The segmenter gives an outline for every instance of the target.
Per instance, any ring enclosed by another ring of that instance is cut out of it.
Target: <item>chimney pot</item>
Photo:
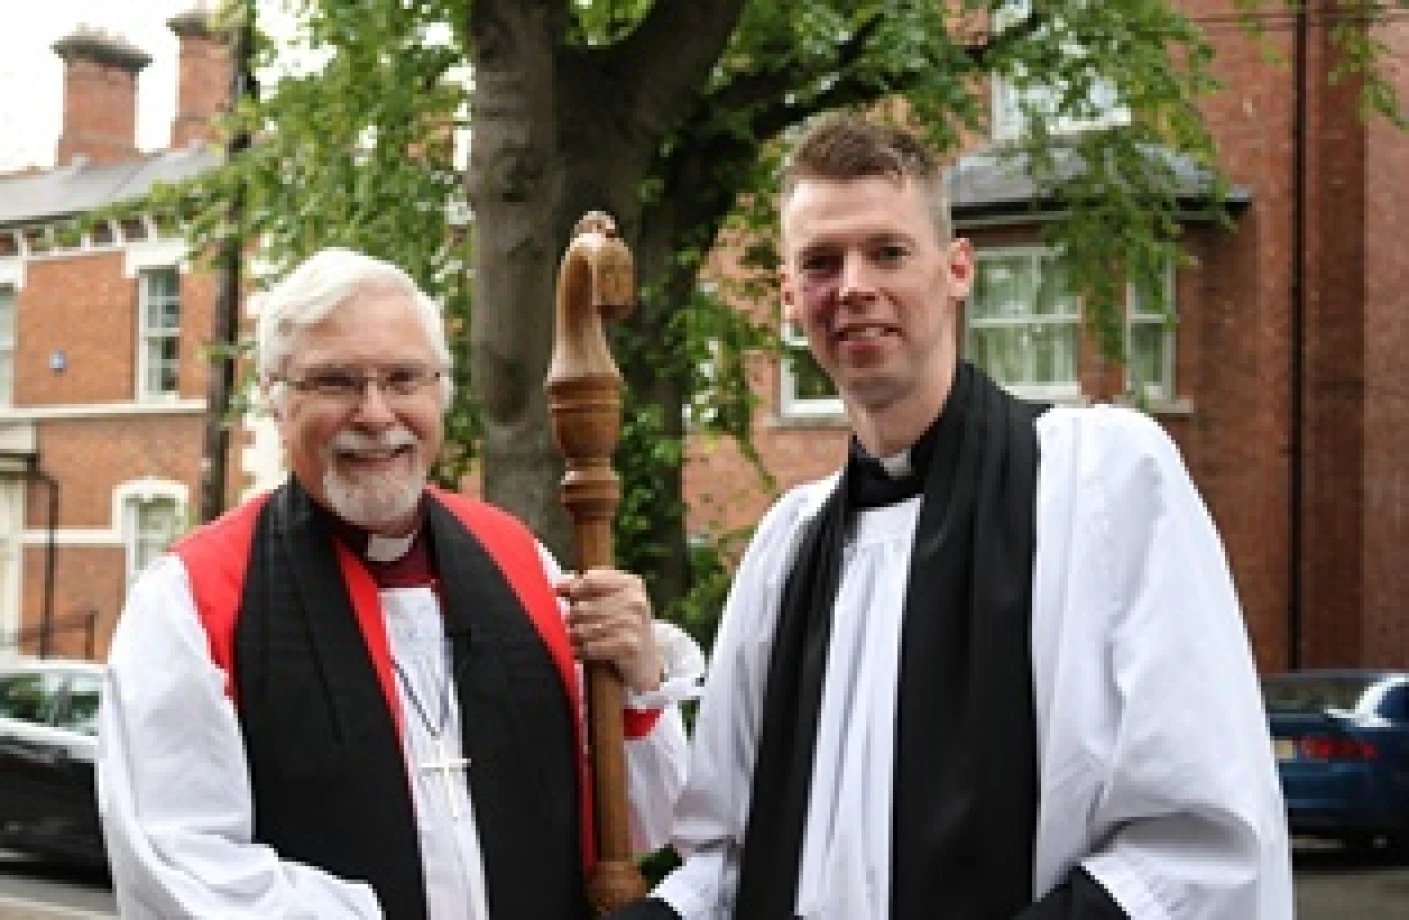
[[[197,141],[212,142],[216,139],[213,120],[226,106],[229,99],[232,70],[227,38],[203,3],[173,17],[166,23],[179,40],[177,111],[172,126],[171,149],[185,149]]]
[[[151,62],[150,56],[121,37],[87,26],[80,26],[74,32],[54,43],[52,47],[65,63],[63,128],[58,147],[58,164],[62,166],[81,156],[96,164],[122,161],[136,157],[136,75]]]

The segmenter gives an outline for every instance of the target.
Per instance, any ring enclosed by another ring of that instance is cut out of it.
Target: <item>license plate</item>
[[[1274,749],[1276,757],[1278,761],[1287,761],[1296,759],[1296,745],[1294,741],[1289,739],[1274,739]]]

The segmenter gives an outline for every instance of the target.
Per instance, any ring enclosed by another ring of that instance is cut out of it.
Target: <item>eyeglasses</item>
[[[413,396],[444,375],[444,371],[416,364],[396,365],[370,371],[352,368],[321,368],[310,370],[301,377],[276,376],[272,379],[283,382],[300,392],[339,401],[352,402],[365,398],[368,384],[374,381],[384,398],[404,398]]]

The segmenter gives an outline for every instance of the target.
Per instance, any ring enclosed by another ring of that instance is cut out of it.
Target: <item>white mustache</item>
[[[415,447],[420,443],[415,435],[408,429],[403,427],[388,430],[379,436],[375,436],[351,429],[344,430],[335,435],[329,446],[333,452],[353,453],[389,451],[408,446]]]

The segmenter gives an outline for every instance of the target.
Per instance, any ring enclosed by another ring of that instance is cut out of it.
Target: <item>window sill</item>
[[[1176,397],[1171,399],[1159,398],[1147,400],[1143,404],[1126,395],[1112,400],[1112,404],[1141,410],[1158,417],[1191,417],[1194,413],[1194,406],[1191,399],[1184,397]]]
[[[849,428],[849,420],[844,411],[839,412],[797,413],[775,413],[770,415],[764,423],[767,428],[780,430]]]

